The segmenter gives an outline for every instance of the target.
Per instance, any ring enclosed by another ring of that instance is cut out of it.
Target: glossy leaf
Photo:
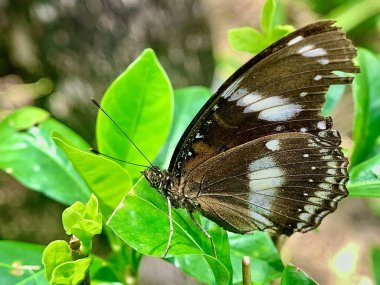
[[[231,257],[234,273],[233,277],[234,283],[242,282],[242,277],[241,264],[243,256],[249,256],[251,259],[251,276],[253,284],[268,284],[277,278],[282,274],[284,267],[282,264],[278,250],[267,233],[261,232],[256,232],[251,235],[241,235],[229,233],[229,237]]]
[[[100,207],[103,215],[105,215],[107,219],[123,198],[132,187],[132,180],[128,172],[118,164],[101,156],[72,147],[59,138],[59,134],[54,134],[55,138],[53,139],[57,145],[66,155],[71,161],[75,169],[84,180],[99,200]]]
[[[171,127],[170,134],[155,163],[166,169],[169,165],[173,152],[183,133],[197,113],[211,96],[211,91],[207,88],[198,86],[194,86],[175,90],[174,95],[174,112],[173,123]]]
[[[372,267],[372,271],[374,276],[374,280],[376,285],[380,285],[380,269],[379,271],[380,265],[380,249],[379,247],[375,247],[371,249],[371,255]]]
[[[364,162],[357,165],[350,169],[350,179],[347,185],[349,192],[350,196],[369,197],[380,197],[380,153],[374,157]]]
[[[66,204],[70,204],[76,201],[85,201],[89,198],[90,191],[87,186],[78,174],[73,170],[72,165],[61,150],[55,145],[50,136],[53,131],[58,131],[68,139],[76,146],[80,148],[88,148],[87,144],[77,135],[71,130],[52,118],[47,118],[47,113],[43,110],[33,107],[27,107],[18,110],[9,116],[0,123],[0,136],[2,139],[0,142],[0,168],[17,179],[21,183],[27,187],[40,192],[57,201]],[[30,126],[31,121],[34,125]]]
[[[57,266],[61,264],[72,260],[70,248],[67,242],[63,240],[57,240],[52,242],[45,248],[42,259],[45,269],[45,273],[46,279],[51,280],[53,271]]]
[[[57,266],[54,270],[52,274],[52,278],[50,281],[50,285],[75,285],[79,284],[85,278],[87,270],[89,269],[91,263],[91,259],[89,256],[88,258],[80,259],[74,261],[70,261]]]
[[[37,245],[14,241],[0,241],[0,276],[1,284],[42,284],[40,285],[48,284],[43,275],[44,275],[43,266],[41,262],[44,248],[43,246]],[[44,280],[40,283],[30,283],[34,280]],[[43,278],[39,277],[41,273]]]
[[[160,151],[169,133],[172,120],[173,106],[173,94],[171,84],[165,72],[151,49],[147,49],[114,81],[105,94],[101,103],[102,106],[117,123],[129,136],[147,157],[152,161]],[[144,164],[148,163],[144,158],[129,142],[104,114],[99,114],[97,124],[97,134],[99,150],[104,153],[120,159],[135,163]],[[134,166],[124,165],[134,179],[140,177],[140,169]]]
[[[281,285],[317,285],[317,283],[309,277],[308,278],[307,274],[300,269],[295,266],[291,264],[288,264],[285,268],[282,275],[281,280]]]
[[[373,155],[373,152],[376,141],[380,133],[380,79],[380,59],[370,52],[364,49],[359,49],[358,56],[357,58],[360,66],[360,72],[356,76],[353,84],[355,109],[353,136],[354,142],[354,146],[350,162],[351,167],[364,161]]]
[[[169,228],[169,220],[166,200],[158,194],[158,192],[148,186],[145,179],[141,179],[128,194],[115,211],[107,223],[114,231],[118,236],[134,249],[146,255],[162,256],[168,242]],[[228,243],[226,247],[226,232],[219,228],[216,232],[211,230],[220,260],[213,257],[211,245],[209,240],[191,220],[188,214],[184,209],[172,210],[174,232],[168,256],[186,255],[199,255],[204,256],[214,275],[217,284],[229,284],[230,280],[229,266],[229,261],[225,259],[226,252],[229,252]]]
[[[96,196],[92,194],[89,200],[85,205],[80,202],[76,202],[71,206],[69,208],[65,209],[62,215],[62,220],[64,228],[67,234],[76,236],[81,242],[82,246],[86,247],[85,250],[81,248],[82,254],[88,254],[91,249],[90,247],[93,236],[101,233],[102,227],[102,217],[98,210],[98,202]]]

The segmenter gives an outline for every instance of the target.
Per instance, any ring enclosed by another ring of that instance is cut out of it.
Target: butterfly
[[[330,85],[352,83],[352,74],[359,71],[352,61],[356,54],[355,48],[338,26],[334,26],[334,21],[327,20],[313,23],[292,33],[273,44],[247,62],[230,77],[205,104],[186,129],[175,149],[168,171],[153,166],[142,172],[150,185],[167,198],[170,213],[171,206],[186,209],[193,220],[212,241],[211,237],[198,221],[194,218],[193,213],[198,212],[228,231],[243,234],[257,230],[269,232],[276,235],[284,234],[289,236],[295,232],[307,232],[317,227],[325,217],[336,209],[338,201],[349,195],[345,185],[348,179],[348,162],[339,146],[341,142],[339,132],[332,129],[332,118],[322,116],[322,108],[325,102],[325,95]],[[170,219],[171,229],[165,255],[169,251],[173,227]]]

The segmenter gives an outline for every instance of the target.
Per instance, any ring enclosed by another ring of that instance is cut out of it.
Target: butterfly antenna
[[[142,152],[138,147],[131,139],[125,131],[115,122],[112,118],[100,105],[95,99],[91,97],[90,100],[91,98],[92,103],[108,117],[111,121],[124,135],[132,144],[138,151],[148,162],[151,167],[153,167],[153,165],[150,161]]]
[[[117,161],[128,164],[141,167],[149,167],[149,166],[141,164],[134,163],[119,159],[108,155],[100,152],[98,150],[91,148],[90,147],[90,151],[95,154],[98,155],[106,157],[111,159]]]

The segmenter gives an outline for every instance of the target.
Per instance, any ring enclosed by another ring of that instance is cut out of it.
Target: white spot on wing
[[[318,81],[323,78],[322,77],[321,75],[316,75],[314,78],[315,81]]]
[[[247,106],[255,102],[259,101],[262,97],[259,93],[255,92],[250,93],[242,97],[237,101],[236,105],[239,106]]]
[[[288,99],[285,99],[279,96],[274,96],[262,100],[258,102],[252,104],[245,108],[243,112],[246,113],[261,111],[265,109],[267,109],[285,104],[288,102]]]
[[[260,180],[264,179],[264,180],[269,178],[271,179],[280,177],[283,175],[283,171],[278,167],[274,167],[265,169],[255,171],[249,174],[249,177],[252,183],[253,180]]]
[[[269,141],[265,144],[266,148],[270,149],[268,150],[276,151],[280,149],[279,140],[271,140]]]
[[[258,159],[249,164],[249,169],[251,172],[259,170],[265,168],[273,167],[276,165],[274,161],[271,157],[265,157]]]
[[[319,129],[323,130],[326,129],[326,122],[325,121],[321,121],[317,123],[318,130]]]
[[[289,104],[285,105],[279,106],[264,110],[260,112],[258,118],[262,120],[270,121],[274,122],[279,121],[285,121],[293,118],[302,111],[302,106],[297,104]]]
[[[296,37],[289,41],[287,44],[289,46],[293,45],[303,40],[304,38],[304,37],[300,35]]]
[[[309,158],[309,154],[304,154],[303,157],[307,158],[308,156]]]
[[[300,95],[300,97],[303,97],[307,95],[309,93],[305,92],[301,92]]]
[[[322,56],[327,54],[326,50],[322,48],[318,48],[310,50],[309,50],[302,53],[303,56],[308,57],[317,57]]]
[[[274,129],[279,132],[284,130],[286,128],[282,125],[279,125]]]
[[[303,133],[307,132],[307,128],[304,127],[300,129],[300,132],[304,132]]]
[[[326,65],[329,64],[329,59],[325,58],[320,58],[322,59],[319,59],[316,61],[322,65]]]
[[[302,54],[308,51],[313,49],[315,47],[312,45],[308,45],[304,46],[297,51],[299,52],[297,53]]]

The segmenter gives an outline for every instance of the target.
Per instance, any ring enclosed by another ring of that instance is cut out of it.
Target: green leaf
[[[115,211],[110,219],[107,223],[120,238],[137,251],[147,255],[162,256],[168,242],[169,228],[169,220],[166,200],[155,190],[150,188],[147,184],[145,179],[141,179],[128,194]],[[229,251],[228,244],[225,242],[227,238],[226,232],[221,229],[215,232],[210,230],[210,234],[213,236],[219,259],[213,258],[212,248],[209,240],[191,220],[187,212],[182,209],[172,210],[172,215],[174,231],[170,249],[167,256],[190,255],[200,255],[205,257],[209,266],[213,272],[217,284],[229,284],[230,281],[229,262],[223,258]]]
[[[317,283],[306,275],[307,274],[295,266],[291,264],[288,264],[285,268],[282,275],[281,280],[281,285],[317,285]]]
[[[167,168],[171,159],[173,152],[183,133],[197,113],[211,96],[211,92],[208,88],[197,86],[192,86],[194,87],[189,87],[175,90],[174,95],[174,111],[173,124],[172,124],[169,136],[163,148],[162,149],[158,158],[155,162],[162,167]]]
[[[50,281],[52,277],[52,274],[54,270],[57,266],[61,264],[72,260],[71,255],[70,248],[67,242],[62,240],[57,240],[52,242],[51,242],[45,249],[43,253],[42,261],[45,267],[45,274],[46,278]]]
[[[231,29],[228,32],[228,39],[230,44],[235,50],[245,52],[249,52],[253,54],[259,53],[260,51],[264,49],[270,44],[260,32],[253,28],[249,27],[243,27],[239,28]]]
[[[363,197],[380,197],[380,153],[374,157],[366,161],[355,166],[350,169],[350,179],[347,185],[349,192],[350,196]]]
[[[169,133],[172,120],[173,106],[173,93],[171,84],[164,70],[158,61],[152,49],[147,49],[114,81],[107,91],[103,98],[101,105],[142,151],[152,162],[163,145]],[[97,124],[97,134],[99,150],[108,155],[134,163],[147,164],[147,162],[144,158],[129,142],[104,114],[99,114]],[[125,167],[134,179],[136,179],[141,176],[139,168],[135,166],[125,165]]]
[[[99,200],[100,208],[102,213],[107,219],[123,198],[132,187],[132,180],[128,172],[118,164],[110,160],[100,156],[74,148],[60,139],[58,134],[54,134],[55,138],[53,138],[54,141],[61,150],[63,150],[72,163],[75,169],[84,180]]]
[[[88,269],[91,263],[91,257],[85,258],[67,262],[60,265],[55,268],[52,274],[52,278],[50,281],[50,285],[76,285],[80,283],[85,277]]]
[[[376,140],[380,133],[380,79],[380,60],[372,53],[364,49],[359,49],[357,58],[360,66],[361,72],[357,74],[353,83],[355,110],[353,134],[354,144],[353,152],[351,158],[351,167],[352,167],[359,163],[364,161],[373,155],[373,151],[376,141]]]
[[[333,110],[339,102],[344,93],[345,89],[345,85],[334,85],[330,86],[327,93],[326,94],[326,101],[324,106],[322,112],[324,116],[329,116]]]
[[[253,284],[268,284],[277,278],[282,274],[284,267],[282,264],[278,250],[267,233],[261,232],[256,232],[251,235],[241,235],[229,233],[230,250],[231,254],[231,260],[234,271],[234,283],[242,282],[241,264],[243,256],[251,256],[251,276]]]
[[[14,113],[11,121],[9,122],[10,126],[19,131],[27,129],[44,122],[48,120],[50,116],[50,114],[46,111],[45,110],[33,107],[26,107],[23,112],[16,112]]]
[[[380,269],[379,271],[380,265],[380,249],[379,247],[375,247],[371,249],[371,255],[372,267],[372,271],[374,275],[374,280],[376,285],[380,285]]]
[[[44,248],[43,246],[13,241],[0,241],[0,268],[1,284],[40,284],[42,285],[47,284],[45,278],[39,278],[40,274],[44,275],[43,266],[41,262]],[[30,283],[34,280],[44,280],[39,283]]]
[[[46,112],[40,109],[33,107],[28,107],[17,110],[0,123],[0,136],[2,139],[0,142],[0,168],[17,179],[21,183],[27,187],[42,193],[51,198],[59,202],[66,204],[70,204],[76,201],[85,201],[89,198],[90,191],[87,186],[78,174],[72,169],[72,165],[61,150],[56,146],[50,137],[51,132],[58,131],[70,140],[72,144],[80,148],[88,148],[87,144],[77,135],[71,130],[52,118],[47,118]],[[30,126],[31,121],[34,124],[29,128],[24,128]],[[37,121],[38,125],[34,126]]]
[[[274,0],[266,0],[261,13],[261,28],[264,33],[270,33],[272,30],[274,26],[275,13],[277,5],[276,1]]]
[[[295,31],[295,27],[291,25],[276,25],[273,29],[270,35],[270,39],[271,43],[272,43],[278,40],[294,31]]]
[[[81,248],[82,254],[88,254],[91,249],[91,241],[94,235],[101,233],[102,227],[102,217],[100,213],[98,213],[98,202],[96,197],[93,193],[85,206],[81,202],[77,202],[68,208],[63,211],[62,217],[63,225],[65,230],[68,235],[73,235],[77,237],[85,248]]]

